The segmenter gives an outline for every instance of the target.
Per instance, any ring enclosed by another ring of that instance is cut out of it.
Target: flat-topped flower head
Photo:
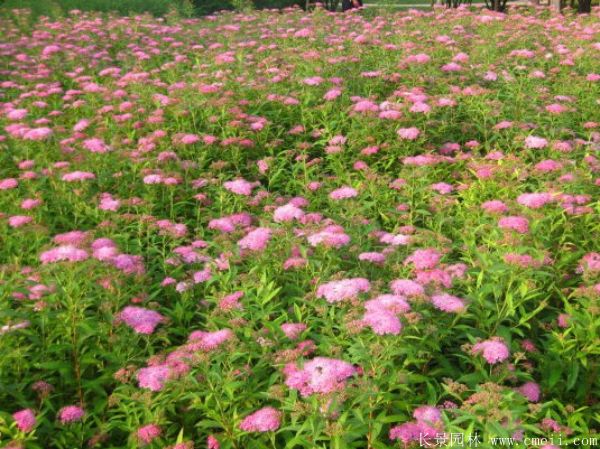
[[[245,237],[238,241],[238,246],[242,249],[258,252],[263,251],[266,247],[271,237],[272,231],[271,229],[262,227],[260,227],[249,232]]]
[[[246,196],[250,196],[254,187],[258,184],[247,181],[243,179],[236,179],[236,180],[224,182],[223,185],[225,189],[233,193],[240,195]]]
[[[503,340],[498,337],[493,337],[492,339],[486,340],[473,345],[472,353],[478,355],[482,355],[487,362],[491,364],[494,364],[502,362],[508,359],[510,355],[509,349]]]
[[[359,195],[358,194],[357,190],[351,187],[346,186],[339,188],[330,192],[329,197],[334,200],[338,200],[352,198],[353,198]]]
[[[139,369],[137,375],[138,383],[140,388],[144,388],[153,391],[159,391],[163,388],[165,383],[171,377],[171,369],[166,365],[158,365]]]
[[[342,360],[321,357],[317,357],[305,363],[300,370],[294,363],[285,366],[284,372],[286,379],[285,383],[290,388],[299,390],[302,396],[308,396],[312,394],[319,393],[325,394],[340,390],[344,388],[346,379],[356,374],[356,368],[352,365]]]
[[[75,422],[80,421],[83,417],[85,413],[84,409],[78,406],[73,405],[69,405],[64,407],[59,410],[58,415],[59,419],[62,424],[66,424]]]
[[[23,409],[13,414],[12,416],[16,423],[18,429],[23,432],[27,433],[31,431],[35,427],[36,423],[36,419],[34,411],[31,409]]]
[[[368,292],[370,288],[370,284],[368,280],[364,278],[352,278],[350,279],[345,279],[337,281],[331,281],[318,287],[316,294],[318,298],[325,298],[328,302],[333,303],[343,301],[343,300],[356,298],[361,293]]]
[[[247,432],[265,432],[277,430],[280,426],[282,413],[274,408],[272,407],[264,407],[249,415],[240,423],[240,429]]]
[[[445,293],[439,293],[431,297],[432,304],[438,309],[446,312],[453,313],[458,313],[464,311],[466,307],[464,300],[452,295]]]
[[[119,318],[121,320],[139,334],[152,334],[158,324],[164,321],[164,317],[159,313],[155,311],[139,307],[129,306],[120,311]]]

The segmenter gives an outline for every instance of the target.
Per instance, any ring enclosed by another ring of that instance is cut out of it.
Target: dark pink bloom
[[[241,423],[240,428],[241,430],[249,432],[263,432],[274,431],[279,428],[281,421],[281,412],[271,407],[265,407],[247,416]]]

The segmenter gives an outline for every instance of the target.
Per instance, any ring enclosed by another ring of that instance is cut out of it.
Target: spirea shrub
[[[476,438],[483,449],[492,447],[492,438],[511,438],[522,447],[566,447],[598,433],[598,346],[600,282],[599,196],[600,188],[600,14],[555,16],[543,8],[517,8],[505,16],[477,8],[390,13],[384,17],[361,13],[335,14],[318,9],[310,11],[224,13],[199,19],[120,17],[75,11],[60,19],[42,18],[28,29],[26,10],[16,10],[0,27],[0,447],[29,449],[118,448],[222,449],[409,448],[462,435],[465,447]]]

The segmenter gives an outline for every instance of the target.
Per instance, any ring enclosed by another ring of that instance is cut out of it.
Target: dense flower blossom
[[[240,424],[240,429],[249,432],[263,432],[274,431],[279,428],[281,420],[281,412],[271,407],[265,407],[245,417],[243,421]]]
[[[188,340],[193,346],[206,351],[210,351],[217,348],[227,341],[233,338],[233,332],[228,329],[217,330],[219,331],[210,332],[196,331],[192,332],[188,338]]]
[[[169,367],[165,365],[158,365],[156,366],[152,366],[140,369],[137,374],[138,383],[141,388],[145,388],[154,391],[159,391],[163,388],[165,383],[171,377],[171,371]]]
[[[161,435],[161,429],[158,425],[154,424],[149,424],[142,427],[137,430],[137,438],[142,444],[147,445],[151,443],[155,439]]]
[[[155,311],[133,306],[127,306],[119,313],[119,319],[132,328],[138,333],[143,334],[151,334],[159,323],[164,322],[164,317]]]
[[[15,421],[17,426],[19,430],[26,433],[32,431],[36,424],[36,418],[33,410],[29,409],[24,409],[14,413],[12,416]]]
[[[413,254],[405,259],[404,264],[412,263],[416,269],[420,270],[431,269],[437,266],[441,258],[441,254],[437,250],[433,249],[420,249],[413,252]]]
[[[306,324],[302,323],[285,323],[280,326],[285,335],[292,340],[297,339],[302,332],[307,329]]]
[[[339,229],[337,226],[333,228],[329,227],[315,234],[309,235],[307,239],[311,246],[316,246],[321,245],[329,247],[339,248],[346,245],[350,242],[350,237],[344,233],[343,229]]]
[[[401,138],[407,140],[414,140],[418,138],[420,134],[420,130],[419,129],[415,127],[410,127],[412,128],[402,128],[398,129],[397,133],[400,137]]]
[[[517,198],[517,202],[522,205],[528,207],[532,209],[536,209],[540,208],[549,203],[553,201],[553,196],[548,193],[526,193],[521,195]]]
[[[508,211],[508,209],[507,205],[503,202],[499,200],[490,200],[490,201],[483,202],[481,206],[486,212],[491,213],[503,213]]]
[[[513,230],[519,233],[524,234],[529,232],[529,222],[526,217],[514,216],[507,216],[509,217],[504,217],[499,220],[498,224],[500,228]]]
[[[472,351],[475,354],[482,354],[485,359],[488,363],[493,364],[505,361],[510,355],[509,349],[501,338],[496,337],[489,340],[486,340],[478,343],[473,346]]]
[[[358,193],[355,189],[347,186],[345,186],[330,192],[329,197],[332,199],[337,200],[351,198],[355,197],[359,194]]]
[[[64,245],[49,250],[44,252],[40,256],[40,261],[44,264],[53,263],[62,261],[77,262],[85,260],[89,257],[87,251],[78,248],[72,245]]]
[[[242,249],[253,251],[263,251],[266,247],[271,237],[272,231],[268,228],[258,228],[249,232],[245,237],[238,241],[238,246]]]
[[[539,149],[544,148],[548,145],[548,141],[545,139],[540,137],[534,136],[528,136],[525,140],[525,147],[531,149]]]
[[[66,424],[79,421],[82,419],[85,413],[84,409],[78,406],[73,405],[69,405],[64,407],[60,409],[58,413],[58,417],[62,424]]]
[[[238,180],[228,181],[223,184],[224,188],[236,194],[241,195],[248,196],[252,194],[252,190],[257,185],[243,179],[236,179]]]
[[[324,298],[331,303],[339,302],[345,300],[355,298],[361,293],[368,292],[370,289],[370,282],[364,278],[352,278],[350,279],[345,279],[337,281],[332,281],[319,286],[316,292],[317,297]]]
[[[404,295],[408,297],[411,297],[424,295],[425,291],[422,285],[412,280],[406,279],[398,279],[394,280],[390,283],[390,287],[393,292],[398,295]]]
[[[299,219],[304,215],[304,211],[297,207],[292,204],[288,204],[277,208],[274,212],[273,217],[275,222],[287,222],[291,221],[295,219]]]
[[[525,397],[531,402],[538,402],[542,393],[538,384],[534,382],[527,382],[521,386],[516,390],[520,393]]]
[[[384,308],[376,308],[378,309],[367,311],[361,320],[372,329],[377,335],[384,335],[388,334],[397,335],[401,332],[402,328],[401,322],[396,314]]]
[[[299,390],[302,396],[308,396],[317,393],[325,394],[345,388],[345,380],[357,373],[356,368],[352,365],[342,360],[321,357],[317,357],[309,361],[305,362],[301,369],[294,364],[289,364],[285,366],[284,373],[286,378],[285,383],[288,387]]]
[[[463,300],[459,298],[449,294],[445,293],[442,293],[431,296],[431,300],[434,306],[440,310],[447,312],[455,313],[464,311],[466,306]]]

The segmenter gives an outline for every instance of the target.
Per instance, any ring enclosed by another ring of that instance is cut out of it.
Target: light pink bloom
[[[329,197],[334,200],[346,199],[355,197],[359,194],[358,193],[354,188],[346,186],[345,186],[330,192]]]
[[[480,342],[474,345],[472,349],[472,354],[482,354],[486,361],[491,364],[495,364],[507,360],[510,355],[509,349],[501,338],[495,336],[494,338]]]
[[[238,246],[242,249],[246,249],[252,251],[263,251],[266,247],[271,237],[272,231],[271,229],[262,227],[260,227],[249,232],[245,237],[238,241]]]
[[[325,298],[328,302],[333,303],[342,301],[348,299],[356,298],[361,293],[368,292],[370,289],[370,284],[368,280],[364,278],[353,278],[349,279],[345,279],[337,281],[333,281],[320,285],[317,290],[316,295],[319,298]]]
[[[411,128],[401,128],[397,130],[397,133],[400,137],[401,138],[405,140],[414,140],[418,138],[420,134],[420,130],[418,128],[414,127],[409,127]]]

